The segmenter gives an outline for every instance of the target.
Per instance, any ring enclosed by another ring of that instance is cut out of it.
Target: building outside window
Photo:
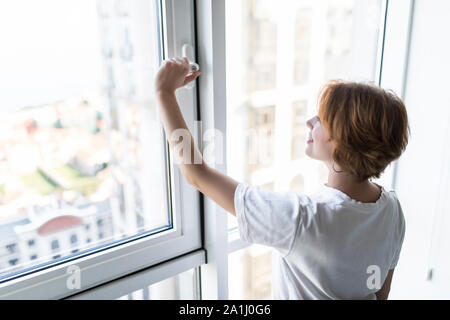
[[[11,259],[10,261],[9,259],[9,264],[12,266],[16,265],[18,261],[18,259]]]
[[[74,234],[70,236],[70,242],[72,246],[75,246],[77,244],[78,240],[78,238],[76,234]]]
[[[51,250],[53,251],[57,251],[59,248],[59,241],[57,240],[53,240],[51,243]]]
[[[308,82],[310,65],[311,36],[311,31],[312,7],[305,7],[297,10],[295,18],[294,47],[294,85],[303,85]]]
[[[16,251],[17,245],[18,244],[12,243],[14,244],[10,244],[6,245],[7,250],[8,248],[9,253],[14,253]]]
[[[249,173],[250,174],[257,169],[272,166],[274,159],[274,138],[275,114],[275,106],[264,106],[253,108],[249,113],[249,130],[254,129],[250,136],[248,153]]]

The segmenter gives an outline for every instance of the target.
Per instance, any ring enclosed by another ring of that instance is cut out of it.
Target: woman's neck
[[[326,184],[328,186],[339,190],[346,194],[351,198],[358,201],[363,202],[374,202],[380,197],[381,191],[380,187],[373,183],[368,180],[360,181],[356,176],[346,172],[339,172],[342,170],[335,165],[334,168],[330,164],[329,169],[328,180]]]

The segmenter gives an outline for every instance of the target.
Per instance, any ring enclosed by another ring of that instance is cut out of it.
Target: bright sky
[[[88,90],[99,88],[102,70],[99,43],[96,5],[97,1],[93,0],[15,0],[13,1],[0,1],[0,111],[4,112],[27,106],[49,103],[74,95],[79,95]]]

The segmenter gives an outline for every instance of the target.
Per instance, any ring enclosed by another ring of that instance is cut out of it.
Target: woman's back
[[[236,190],[235,203],[241,237],[248,241],[274,247],[273,264],[273,291],[275,299],[376,299],[375,293],[379,290],[385,279],[389,270],[395,268],[404,235],[404,220],[400,205],[394,192],[387,192],[383,187],[378,199],[372,203],[363,203],[352,199],[341,191],[324,185],[317,193],[311,196],[298,195],[292,192],[284,193],[276,193],[240,184]]]

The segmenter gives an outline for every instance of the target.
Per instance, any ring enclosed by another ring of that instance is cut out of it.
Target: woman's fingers
[[[184,65],[189,65],[189,60],[186,58],[172,57],[174,58],[169,58],[170,61],[178,63]]]
[[[200,72],[195,72],[187,76],[186,77],[184,81],[184,84],[182,85],[185,85],[191,82],[197,78],[200,74]]]
[[[167,63],[168,62],[175,63],[179,64],[181,62],[179,61],[175,58],[169,58],[163,61],[163,62]]]
[[[186,58],[177,58],[177,61],[187,69],[189,73],[190,69],[189,60]]]
[[[173,57],[171,58],[169,58],[163,61],[164,63],[167,62],[175,63],[176,64],[183,67],[189,74],[190,68],[189,61],[187,58],[183,58]]]
[[[175,57],[176,61],[182,64],[189,64],[189,60],[185,57],[181,58],[179,57]]]

